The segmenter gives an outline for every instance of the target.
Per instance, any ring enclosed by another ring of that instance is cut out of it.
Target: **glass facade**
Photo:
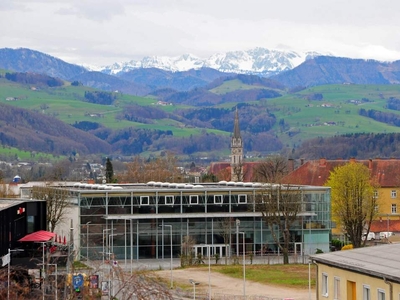
[[[80,224],[80,255],[92,259],[104,259],[104,255],[113,255],[119,260],[170,258],[172,242],[172,254],[174,258],[179,257],[183,239],[188,236],[193,240],[196,246],[206,245],[211,248],[212,256],[217,250],[222,256],[240,254],[243,250],[243,234],[237,242],[237,219],[240,223],[238,230],[245,233],[245,251],[257,255],[263,255],[280,252],[261,213],[256,210],[257,195],[268,187],[257,184],[242,186],[232,186],[216,184],[159,186],[146,184],[130,186],[126,185],[116,189],[93,190],[79,187],[70,189],[72,197],[78,201]],[[301,210],[297,215],[297,219],[290,229],[292,251],[297,251],[295,245],[300,245],[305,254],[314,253],[317,247],[325,252],[329,251],[329,238],[331,230],[330,205],[330,189],[326,187],[301,186],[296,188],[301,191]]]

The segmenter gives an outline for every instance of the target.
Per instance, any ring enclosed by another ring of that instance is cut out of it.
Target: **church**
[[[217,162],[211,163],[210,168],[210,173],[218,177],[219,180],[231,181],[236,182],[250,182],[254,181],[254,171],[255,167],[260,163],[258,162],[244,162],[244,151],[243,142],[240,131],[239,116],[238,109],[236,108],[234,121],[234,125],[233,132],[231,140],[231,149],[230,162]]]

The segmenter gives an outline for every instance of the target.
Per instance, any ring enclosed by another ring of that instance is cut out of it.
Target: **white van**
[[[366,238],[367,241],[375,240],[376,236],[374,232],[369,232],[368,235],[368,237],[366,233],[363,234],[362,238],[363,242]]]
[[[394,236],[393,232],[380,232],[380,239],[388,238],[392,236],[393,234]]]

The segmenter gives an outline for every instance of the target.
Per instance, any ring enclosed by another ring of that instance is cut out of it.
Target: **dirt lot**
[[[212,271],[209,278],[208,269],[177,269],[173,270],[173,278],[174,282],[178,282],[186,286],[190,286],[189,279],[192,279],[200,284],[196,286],[196,294],[203,294],[207,292],[209,287],[209,279],[210,277],[211,291],[212,295],[220,294],[231,295],[243,295],[243,285],[244,281],[240,279],[235,279]],[[311,289],[311,298],[309,298],[309,289],[294,289],[286,288],[246,281],[245,291],[247,296],[253,295],[264,296],[272,298],[303,300],[316,299],[315,290]],[[155,272],[169,281],[171,272],[166,270],[161,271]]]

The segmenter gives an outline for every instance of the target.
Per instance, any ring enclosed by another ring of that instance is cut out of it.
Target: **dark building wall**
[[[42,201],[32,201],[22,202],[16,201],[16,204],[0,211],[0,257],[8,253],[8,249],[13,249],[19,247],[20,243],[17,241],[27,234],[40,230],[46,230],[46,202]]]

